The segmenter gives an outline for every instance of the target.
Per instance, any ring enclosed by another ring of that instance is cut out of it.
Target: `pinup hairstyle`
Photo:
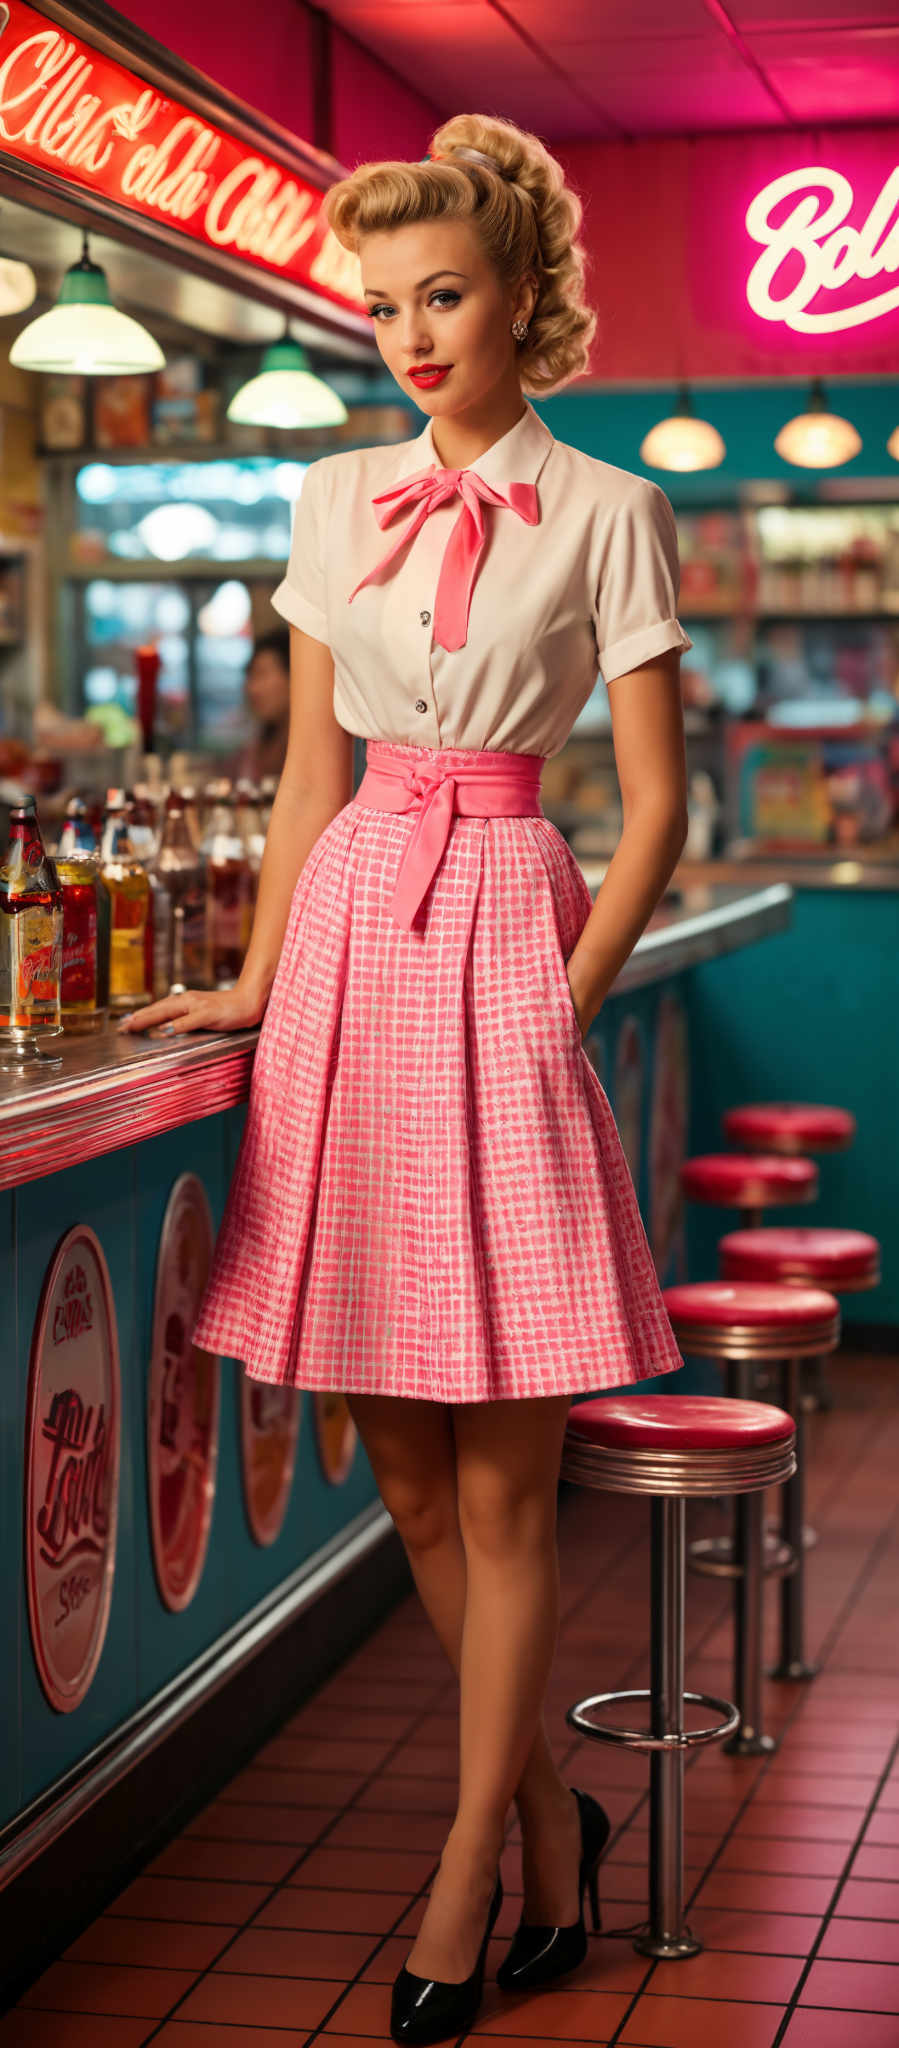
[[[340,245],[356,254],[364,235],[437,218],[471,218],[503,284],[512,285],[528,270],[537,278],[538,294],[526,338],[518,347],[522,390],[537,397],[559,388],[586,369],[597,318],[583,297],[586,253],[578,238],[583,210],[580,199],[566,183],[562,167],[535,134],[499,117],[464,114],[450,119],[434,132],[431,156],[421,162],[389,160],[364,163],[327,190],[323,203],[324,216]]]

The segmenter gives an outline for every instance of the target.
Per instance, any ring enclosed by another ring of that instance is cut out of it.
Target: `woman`
[[[262,1019],[247,1123],[196,1341],[244,1360],[251,1377],[344,1391],[427,1611],[461,1681],[459,1802],[417,1938],[393,1988],[393,2039],[437,2041],[470,2027],[480,1998],[486,1944],[502,1897],[497,1868],[512,1797],[523,1827],[524,1913],[499,1981],[521,1989],[572,1969],[586,1952],[582,1902],[609,1832],[603,1808],[559,1779],[541,1717],[558,1624],[557,1481],[570,1397],[680,1366],[611,1110],[581,1040],[666,886],[685,839],[686,807],[678,651],[691,645],[677,620],[678,556],[672,508],[656,485],[556,441],[523,394],[554,390],[585,368],[596,318],[584,302],[579,202],[539,139],[502,120],[465,115],[444,123],[423,163],[362,164],[324,202],[335,235],[360,255],[364,292],[385,366],[426,415],[424,432],[401,446],[342,452],[312,463],[302,484],[287,574],[274,599],[293,632],[290,749],[268,832],[252,941],[237,988],[213,997],[192,991],[141,1011],[132,1028],[233,1029]],[[595,906],[570,849],[538,806],[541,762],[563,746],[600,665],[610,693],[625,827]],[[352,733],[368,738],[366,775],[352,798]]]
[[[290,707],[290,628],[284,626],[257,637],[246,669],[244,691],[247,705],[255,721],[254,735],[233,760],[230,771],[236,780],[245,777],[257,782],[266,776],[279,776],[283,768],[288,744]]]

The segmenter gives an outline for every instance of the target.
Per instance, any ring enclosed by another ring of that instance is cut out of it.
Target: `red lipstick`
[[[408,374],[411,380],[423,388],[430,388],[442,382],[450,372],[452,365],[443,366],[431,364],[419,366],[410,370]]]

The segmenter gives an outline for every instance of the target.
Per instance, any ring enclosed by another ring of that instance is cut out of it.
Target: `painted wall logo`
[[[152,1549],[160,1594],[167,1608],[178,1611],[190,1604],[200,1579],[206,1556],[215,1491],[219,1432],[220,1370],[218,1359],[193,1345],[192,1334],[209,1271],[213,1240],[212,1221],[204,1188],[196,1175],[184,1174],[174,1184],[164,1216],[157,1262],[151,1358],[148,1383],[148,1471]]]
[[[255,1382],[239,1364],[240,1440],[243,1487],[247,1516],[253,1539],[261,1546],[269,1546],[277,1539],[284,1522],[292,1486],[301,1413],[301,1393],[292,1387]]]
[[[316,1438],[321,1468],[329,1484],[341,1484],[347,1479],[354,1460],[357,1441],[357,1431],[345,1398],[340,1392],[315,1392],[313,1399]]]
[[[106,1262],[96,1237],[81,1225],[67,1234],[55,1253],[45,1279],[34,1330],[29,1375],[26,1441],[26,1567],[30,1629],[37,1669],[46,1695],[57,1711],[70,1712],[85,1696],[99,1660],[107,1625],[114,1569],[120,1448],[120,1381],[114,1312]]]
[[[755,195],[744,216],[748,234],[764,248],[749,275],[746,289],[749,306],[761,320],[783,324],[798,334],[832,334],[863,326],[899,308],[899,284],[871,289],[875,280],[899,272],[899,165],[891,170],[866,215],[854,225],[849,218],[857,204],[854,187],[842,173],[819,166],[801,168],[775,178]],[[842,294],[840,302],[812,310],[814,301],[822,294]]]
[[[140,77],[79,38],[64,33],[19,0],[0,5],[0,147],[219,248],[316,287],[358,310],[363,304],[358,258],[342,248],[321,218],[322,191],[281,164],[253,151],[188,107],[151,89]]]

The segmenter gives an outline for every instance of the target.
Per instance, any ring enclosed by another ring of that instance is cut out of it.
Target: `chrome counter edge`
[[[233,1107],[247,1099],[258,1030],[220,1036],[185,1036],[176,1042],[129,1037],[111,1027],[93,1037],[56,1039],[45,1043],[62,1051],[63,1069],[30,1075],[0,1075],[0,1190],[8,1189]],[[743,886],[688,886],[678,907],[663,910],[641,938],[609,994],[620,995],[789,927],[793,891],[786,883],[750,888]],[[585,877],[594,894],[602,873],[585,864]]]

